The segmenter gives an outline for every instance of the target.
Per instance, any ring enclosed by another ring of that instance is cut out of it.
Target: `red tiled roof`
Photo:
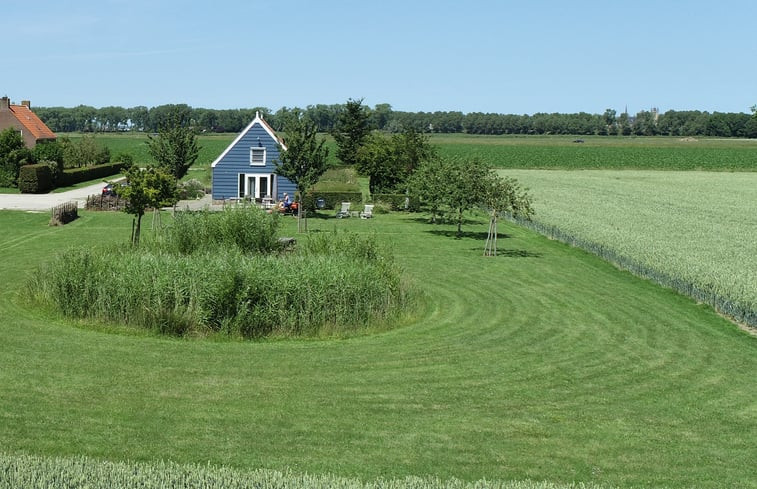
[[[16,118],[36,139],[56,139],[56,135],[39,119],[37,115],[32,112],[30,108],[24,105],[10,105],[9,108]]]

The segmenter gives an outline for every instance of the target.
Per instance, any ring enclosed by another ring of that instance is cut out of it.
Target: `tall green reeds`
[[[214,250],[223,247],[234,247],[245,253],[270,253],[278,247],[277,235],[279,226],[279,213],[269,214],[253,205],[246,207],[229,207],[220,212],[202,211],[177,213],[172,224],[165,231],[157,243],[163,249],[184,254],[191,254],[200,251]]]
[[[252,339],[267,336],[312,336],[328,333],[344,333],[385,324],[397,316],[411,302],[411,294],[391,256],[373,238],[344,233],[314,235],[288,253],[271,253],[276,247],[274,218],[260,227],[253,223],[258,217],[234,210],[215,214],[201,213],[179,217],[161,239],[144,248],[70,249],[42,267],[29,284],[30,294],[41,303],[51,305],[69,317],[93,319],[136,326],[172,336],[221,334]]]

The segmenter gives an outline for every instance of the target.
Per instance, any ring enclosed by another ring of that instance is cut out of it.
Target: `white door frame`
[[[273,199],[275,200],[277,188],[277,182],[276,175],[272,173],[240,173],[239,176],[244,178],[238,178],[238,186],[243,184],[244,188],[238,188],[238,195],[241,195],[245,197],[249,196],[254,199],[259,200],[269,195]],[[266,185],[265,189],[261,189],[261,179],[267,179]],[[250,187],[254,187],[254,192],[253,189]]]

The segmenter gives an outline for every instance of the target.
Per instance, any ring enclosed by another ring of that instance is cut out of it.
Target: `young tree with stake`
[[[275,162],[276,166],[276,174],[288,179],[296,185],[298,202],[298,232],[307,231],[307,226],[302,200],[307,190],[315,184],[327,169],[326,159],[329,151],[324,145],[326,140],[317,138],[317,125],[304,117],[301,111],[297,111],[287,122],[284,129],[286,145],[286,150],[280,148],[279,160]]]

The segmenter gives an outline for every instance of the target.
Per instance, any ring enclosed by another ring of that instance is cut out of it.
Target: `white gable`
[[[211,168],[217,167],[216,166],[256,124],[258,124],[270,135],[272,139],[280,144],[283,150],[287,149],[283,141],[279,139],[268,123],[261,117],[259,112],[256,112],[256,116],[250,124],[242,131],[239,134],[229,146],[211,163]]]

